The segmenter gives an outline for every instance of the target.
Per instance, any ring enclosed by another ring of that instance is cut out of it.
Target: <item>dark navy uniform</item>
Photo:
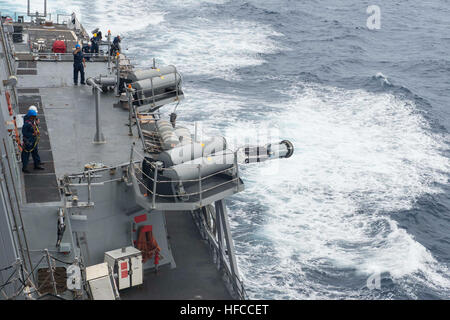
[[[77,84],[78,82],[78,72],[80,72],[81,78],[81,84],[85,84],[85,78],[84,67],[83,63],[84,55],[81,50],[76,53],[74,53],[74,83]]]
[[[91,43],[91,53],[99,54],[97,53],[99,53],[99,49],[98,38],[94,37],[93,37],[90,39]]]
[[[31,154],[34,162],[34,168],[38,167],[41,163],[40,157],[38,153],[38,144],[40,136],[39,130],[36,122],[31,120],[28,116],[24,116],[24,123],[22,129],[23,143],[22,147],[23,149],[21,155],[23,169],[27,169],[26,168],[28,164],[29,160],[30,153]]]

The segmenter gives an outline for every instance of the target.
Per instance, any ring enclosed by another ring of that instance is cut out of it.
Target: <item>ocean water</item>
[[[449,184],[450,74],[450,2],[443,0],[430,2],[394,1],[296,1],[290,0],[130,1],[54,1],[48,2],[51,12],[76,12],[89,31],[98,27],[123,35],[122,46],[138,65],[149,66],[154,56],[159,64],[175,64],[183,74],[186,99],[177,109],[179,122],[201,121],[206,134],[221,134],[236,145],[267,135],[273,138],[291,140],[296,148],[292,158],[241,167],[247,190],[227,200],[239,268],[250,298],[261,299],[450,299],[450,188]],[[381,21],[380,29],[370,30],[366,24],[369,5],[379,5]],[[1,12],[25,11],[26,1],[0,0]]]

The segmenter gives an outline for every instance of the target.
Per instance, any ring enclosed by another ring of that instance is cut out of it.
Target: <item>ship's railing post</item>
[[[132,105],[134,114],[136,120],[136,124],[138,131],[139,138],[141,139],[143,149],[146,150],[147,148],[146,149],[145,139],[142,133],[141,127],[140,124],[138,117],[138,113],[134,105]]]
[[[152,204],[152,208],[156,208],[156,190],[157,186],[158,172],[159,167],[158,163],[155,163],[154,166],[154,170],[153,185]],[[144,161],[146,161],[145,159],[144,157]]]
[[[87,181],[88,182],[87,186],[88,190],[88,205],[91,205],[91,174],[90,170],[88,170],[88,174]]]
[[[43,250],[45,251],[46,256],[49,269],[49,271],[51,275],[51,279],[53,287],[54,293],[56,295],[58,294],[55,280],[54,275],[53,268],[51,264],[50,256],[48,250],[48,249]]]
[[[131,90],[132,90],[129,86],[127,90],[128,101],[129,117],[128,116],[129,124],[129,136],[131,136],[133,135],[132,130],[132,113],[133,103],[132,99],[133,99]],[[137,122],[137,119],[136,120]]]
[[[132,164],[133,160],[134,150],[135,142],[133,142],[131,146],[130,161],[130,167]]]
[[[94,95],[95,99],[95,103],[96,123],[96,133],[94,137],[94,143],[105,143],[105,139],[100,127],[100,113],[99,111],[100,89],[97,85],[93,85]]]
[[[201,170],[201,166],[199,163],[198,168],[198,173],[199,189],[199,206],[201,209],[202,205],[202,183]]]
[[[222,222],[220,216],[220,210],[218,207],[218,202],[215,203],[216,223],[216,230],[218,246],[218,251],[217,266],[220,271],[221,266],[223,263],[222,258],[223,260],[223,250],[224,252],[223,245],[223,239]]]
[[[111,71],[111,53],[110,55],[111,47],[111,34],[110,30],[108,30],[108,34],[107,38],[108,44],[108,53],[107,51],[108,57],[108,70]]]
[[[152,91],[153,105],[153,106],[157,105],[155,103],[155,96],[153,82],[153,78],[154,77],[150,78]]]
[[[176,99],[178,102],[179,96],[179,86],[177,82],[177,73],[178,75],[177,70],[175,66],[174,70],[175,68],[174,75],[175,82],[176,88],[175,86],[176,90],[175,88],[176,92]]]
[[[117,97],[120,96],[120,90],[119,86],[120,82],[120,60],[119,58],[120,56],[118,52],[116,55],[116,88],[115,92]]]
[[[197,142],[198,140],[198,124],[196,120],[194,123],[194,142]]]

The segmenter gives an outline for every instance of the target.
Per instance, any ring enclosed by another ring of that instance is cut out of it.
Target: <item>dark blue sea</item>
[[[223,135],[235,146],[265,140],[292,140],[296,153],[290,158],[241,167],[247,190],[227,200],[240,272],[250,297],[254,299],[450,299],[450,187],[449,183],[450,77],[450,2],[445,0],[425,1],[377,1],[209,0],[61,1],[48,2],[52,12],[76,12],[88,31],[98,27],[123,36],[122,48],[139,66],[149,66],[155,56],[157,64],[175,64],[183,74],[186,100],[177,107],[178,122],[190,124],[199,120],[205,135]],[[1,0],[0,7],[2,12],[26,9],[26,0]],[[379,6],[379,29],[368,28],[368,6]],[[164,111],[170,114],[173,110],[171,106]]]

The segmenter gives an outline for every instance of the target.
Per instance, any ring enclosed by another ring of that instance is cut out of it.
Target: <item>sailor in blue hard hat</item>
[[[86,66],[84,55],[79,44],[76,44],[75,49],[73,53],[74,57],[74,65],[73,63],[74,71],[74,85],[78,85],[78,74],[79,72],[81,77],[81,81],[80,83],[84,85],[85,83],[85,74],[84,70]]]
[[[37,122],[37,108],[32,106],[31,106],[27,113],[24,117],[24,123],[22,128],[22,132],[23,140],[21,157],[22,161],[22,171],[25,173],[30,173],[27,169],[30,153],[32,156],[35,170],[45,170],[41,165],[40,157],[38,151],[38,147],[40,136],[40,134]]]

